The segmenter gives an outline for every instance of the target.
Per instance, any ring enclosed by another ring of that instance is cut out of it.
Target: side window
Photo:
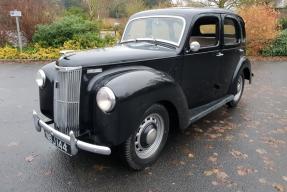
[[[212,16],[205,16],[200,18],[195,22],[195,23],[193,27],[190,39],[190,42],[196,41],[200,43],[201,48],[205,48],[217,46],[219,41],[219,21],[218,17]]]
[[[224,30],[223,28],[224,34],[224,45],[234,45],[240,42],[240,28],[238,23],[235,19],[229,18],[228,17],[224,19]]]

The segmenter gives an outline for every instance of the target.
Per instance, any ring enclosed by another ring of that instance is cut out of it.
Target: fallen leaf
[[[201,133],[203,133],[203,130],[199,128],[194,128],[194,131]]]
[[[207,134],[207,136],[211,139],[215,139],[222,136],[222,134],[221,133],[218,133],[214,134]]]
[[[265,137],[264,139],[263,137],[263,142],[272,146],[276,148],[280,145],[286,144],[286,142],[282,140],[278,139],[275,139],[271,137]]]
[[[20,144],[16,142],[12,142],[7,145],[9,147],[14,147],[19,145]]]
[[[234,158],[239,159],[244,159],[248,158],[248,155],[236,150],[232,149],[232,151],[230,151],[231,154]]]
[[[188,158],[194,158],[194,154],[193,154],[191,149],[190,149],[186,146],[185,146],[181,148],[182,152],[188,156]]]
[[[275,182],[272,186],[279,192],[284,192],[284,186],[280,184],[276,183]]]
[[[205,123],[211,123],[211,121],[209,120],[205,120]]]
[[[271,170],[274,170],[274,163],[269,157],[263,156],[262,157],[263,161],[267,168]]]
[[[212,145],[208,144],[204,146],[209,149],[213,149],[214,147]]]
[[[190,170],[187,174],[187,176],[192,176],[193,174]]]
[[[30,163],[31,162],[35,159],[35,157],[39,156],[37,155],[30,155],[26,157],[25,160]]]
[[[263,154],[267,154],[266,150],[264,149],[256,149],[256,152],[262,155]]]
[[[214,174],[214,170],[212,169],[213,170],[204,171],[204,175],[206,176],[210,176]]]
[[[219,169],[216,173],[216,177],[221,180],[227,179],[228,177],[228,176],[224,171],[220,170]]]
[[[194,155],[191,153],[189,153],[188,156],[188,158],[194,158]]]
[[[208,162],[209,161],[213,163],[216,163],[217,161],[217,156],[219,155],[214,155],[218,153],[216,153],[214,154],[208,158]]]
[[[257,172],[257,170],[251,168],[241,167],[243,166],[239,166],[238,165],[237,170],[238,175],[243,176],[245,176],[252,173]]]
[[[259,181],[260,183],[264,184],[268,183],[267,182],[265,178],[260,178]]]
[[[183,165],[187,164],[183,161],[180,161],[181,166],[182,165]]]
[[[223,131],[225,131],[223,127],[215,127],[213,128],[216,132],[223,133],[225,132]]]
[[[204,175],[207,176],[215,175],[217,179],[222,180],[224,180],[228,178],[228,176],[223,170],[216,168],[210,170],[204,171]]]

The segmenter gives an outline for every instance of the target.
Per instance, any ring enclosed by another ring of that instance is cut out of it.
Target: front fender
[[[55,66],[54,68],[55,63],[53,62],[54,63],[50,63],[42,67],[42,69],[45,73],[46,77],[46,82],[44,87],[43,88],[39,88],[39,97],[40,107],[41,113],[48,117],[48,118],[53,119],[53,102],[54,88],[53,90],[55,75]]]
[[[107,114],[98,109],[96,102],[93,105],[93,127],[95,135],[102,140],[103,143],[113,145],[118,145],[124,142],[132,133],[134,129],[138,127],[144,113],[151,105],[156,103],[167,102],[175,107],[179,123],[179,128],[185,128],[188,123],[188,112],[186,99],[183,92],[180,87],[172,77],[163,72],[161,72],[151,68],[138,66],[140,67],[128,67],[104,72],[107,74],[101,74],[102,77],[96,77],[89,86],[89,91],[94,93],[92,97],[95,100],[97,90],[102,86],[106,86],[112,89],[116,97],[116,105],[113,111]]]

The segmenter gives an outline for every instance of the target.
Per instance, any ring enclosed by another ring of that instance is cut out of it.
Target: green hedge
[[[33,43],[37,43],[43,47],[59,47],[63,46],[64,42],[71,40],[75,40],[82,36],[89,36],[92,34],[97,37],[91,40],[95,40],[94,44],[96,45],[98,40],[100,27],[98,23],[88,20],[83,17],[74,15],[69,15],[71,16],[66,16],[61,19],[56,21],[51,24],[45,25],[38,25],[35,33],[33,37]]]
[[[279,36],[271,43],[271,45],[262,50],[262,55],[265,56],[287,56],[287,30],[283,30]]]

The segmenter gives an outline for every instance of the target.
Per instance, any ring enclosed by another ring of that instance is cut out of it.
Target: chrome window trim
[[[137,17],[129,20],[125,27],[124,32],[122,36],[120,44],[121,43],[128,42],[132,39],[126,40],[124,41],[123,39],[126,32],[127,28],[131,22],[135,21],[136,20],[144,19],[149,18],[174,18],[179,19],[183,21],[183,27],[180,36],[179,41],[177,43],[170,41],[162,39],[155,39],[160,41],[175,45],[175,46],[179,47],[180,44],[182,40],[186,27],[186,22],[185,18],[184,18],[180,16],[164,15],[149,15],[151,16],[147,16]],[[138,38],[141,39],[148,39],[146,38]]]

